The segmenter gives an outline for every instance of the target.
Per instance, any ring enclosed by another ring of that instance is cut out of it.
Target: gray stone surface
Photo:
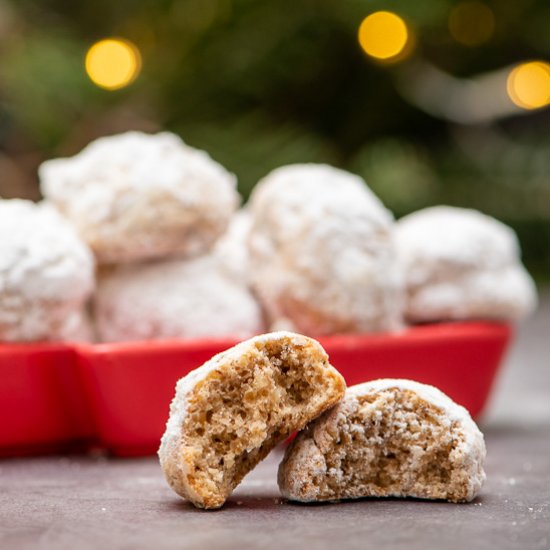
[[[550,426],[550,289],[541,292],[541,303],[538,311],[519,328],[514,343],[494,388],[493,397],[484,418],[484,424],[490,426],[521,426]]]
[[[236,491],[223,510],[212,512],[199,511],[177,497],[166,487],[155,459],[122,460],[50,458],[8,461],[2,465],[2,493],[0,497],[0,547],[4,549],[32,547],[64,549],[77,548],[246,548],[439,548],[520,549],[548,548],[550,544],[550,430],[508,430],[492,430],[488,436],[489,455],[487,467],[488,481],[480,497],[472,503],[463,505],[409,500],[370,500],[309,506],[285,503],[278,495],[275,476],[280,453],[272,455],[254,471]]]
[[[212,512],[199,511],[178,498],[166,487],[156,459],[111,460],[101,457],[56,457],[0,461],[0,548],[84,549],[89,548],[221,548],[313,548],[494,549],[550,549],[550,330],[550,294],[545,294],[540,312],[524,326],[495,389],[495,395],[484,422],[488,448],[487,482],[479,498],[471,504],[456,505],[438,502],[385,499],[308,506],[285,503],[279,496],[275,479],[280,452],[274,453],[244,480],[223,510]]]

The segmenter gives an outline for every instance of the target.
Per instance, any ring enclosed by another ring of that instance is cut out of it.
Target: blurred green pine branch
[[[72,0],[0,0],[0,167],[9,165],[11,177],[0,179],[0,195],[29,194],[29,185],[36,185],[35,168],[43,158],[74,153],[96,136],[135,128],[153,131],[164,128],[178,132],[188,144],[203,148],[238,175],[240,192],[246,197],[257,180],[278,165],[296,162],[327,162],[359,173],[397,216],[428,205],[442,203],[478,208],[511,224],[519,233],[527,265],[542,277],[550,277],[550,113],[542,111],[496,123],[490,127],[461,127],[433,117],[406,102],[399,94],[394,83],[394,69],[368,61],[357,43],[357,27],[365,16],[378,9],[394,10],[408,19],[416,38],[416,55],[456,76],[467,77],[525,59],[550,57],[550,7],[545,0],[485,0],[496,14],[496,32],[488,43],[473,49],[455,43],[448,32],[447,19],[456,0],[345,0],[131,0],[79,2]],[[124,36],[138,45],[143,57],[143,70],[135,84],[112,93],[95,87],[84,72],[84,55],[93,41],[108,36]]]

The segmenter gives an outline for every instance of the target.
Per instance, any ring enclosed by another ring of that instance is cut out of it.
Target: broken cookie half
[[[407,380],[384,379],[349,387],[344,400],[310,424],[290,445],[279,468],[278,483],[283,496],[291,500],[306,502],[372,497],[412,497],[428,499],[443,499],[454,502],[470,501],[476,496],[486,478],[483,468],[486,451],[483,436],[467,411],[434,387]]]
[[[329,364],[327,354],[318,342],[310,338],[287,332],[278,332],[252,338],[216,356],[178,382],[166,429],[159,451],[160,462],[167,480],[176,493],[202,508],[219,508],[246,474],[280,442],[342,399],[345,392],[344,378]]]

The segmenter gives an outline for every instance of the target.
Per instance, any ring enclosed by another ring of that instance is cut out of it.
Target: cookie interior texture
[[[280,442],[341,399],[345,391],[345,383],[342,377],[328,362],[328,357],[320,345],[312,339],[288,333],[277,333],[252,339],[216,357],[199,369],[179,382],[171,410],[171,415],[159,454],[168,481],[176,492],[200,507],[213,508],[221,506],[241,479]]]
[[[485,448],[482,435],[466,411],[432,388],[452,406],[448,410],[423,398],[414,390],[397,387],[388,387],[380,391],[368,391],[346,396],[342,403],[311,424],[306,431],[300,434],[288,449],[279,469],[279,485],[284,496],[299,501],[333,500],[371,496],[405,496],[433,499],[444,499],[455,502],[468,501],[474,498],[485,478],[483,467]]]

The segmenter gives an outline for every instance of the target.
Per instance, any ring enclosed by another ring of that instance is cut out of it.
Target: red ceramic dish
[[[70,450],[78,448],[85,448],[95,436],[95,431],[81,376],[76,366],[76,352],[72,346],[61,344],[2,344],[0,348],[0,425],[0,456],[13,456]]]
[[[408,378],[435,385],[469,410],[475,418],[479,415],[485,403],[511,332],[507,325],[487,323],[457,323],[416,327],[394,335],[373,335],[326,337],[320,339],[330,357],[331,362],[344,376],[349,385],[381,377]],[[106,344],[80,349],[81,369],[86,382],[101,444],[117,455],[137,455],[155,453],[167,419],[176,381],[215,354],[235,344],[234,340],[214,341],[205,340],[192,342],[171,342]]]
[[[120,456],[146,455],[156,453],[169,413],[169,405],[174,395],[177,380],[218,353],[234,345],[237,341],[233,339],[221,341],[169,341],[103,344],[79,348],[79,366],[88,394],[96,424],[98,439],[101,446]]]
[[[0,346],[0,412],[5,420],[0,427],[0,453],[4,454],[33,449],[55,448],[87,439],[119,456],[135,456],[155,453],[167,419],[176,381],[217,353],[235,344],[235,340],[202,340],[189,342],[173,341],[67,346],[37,345]],[[504,324],[476,322],[428,325],[411,328],[398,334],[341,336],[320,338],[333,364],[342,373],[349,385],[381,377],[408,378],[435,385],[478,417],[486,401],[511,333],[510,327]]]

